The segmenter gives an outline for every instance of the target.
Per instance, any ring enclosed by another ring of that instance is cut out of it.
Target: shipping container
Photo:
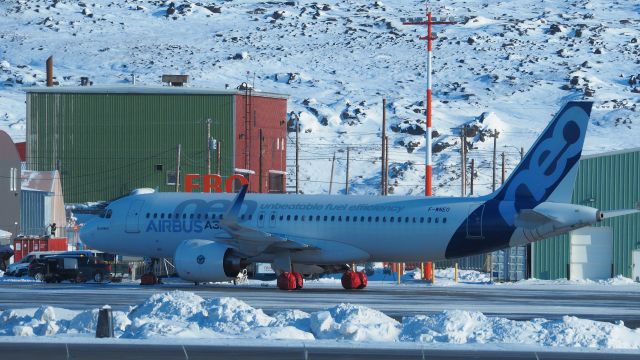
[[[20,237],[13,240],[14,255],[13,260],[14,263],[18,262],[29,253],[39,251],[41,252],[46,251],[67,251],[68,247],[68,239],[66,238],[33,237]]]

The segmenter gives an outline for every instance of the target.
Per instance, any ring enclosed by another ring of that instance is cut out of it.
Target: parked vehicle
[[[47,256],[55,255],[62,253],[59,251],[46,251],[42,252],[31,252],[25,256],[18,262],[9,265],[4,275],[10,276],[14,276],[19,277],[28,275],[29,271],[29,264],[34,260],[41,259]]]
[[[95,256],[87,256],[83,254],[70,254],[64,253],[39,259],[32,262],[29,266],[29,275],[40,281],[51,282],[60,282],[65,280],[69,280],[73,282],[81,282],[92,281],[99,283],[106,281],[110,279],[111,265]]]

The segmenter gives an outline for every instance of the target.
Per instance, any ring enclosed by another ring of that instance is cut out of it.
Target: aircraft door
[[[264,222],[265,214],[264,212],[260,212],[258,216],[258,227],[260,228],[264,227]]]
[[[467,221],[467,238],[483,238],[482,227],[483,214],[485,206],[484,204],[479,206],[476,204],[469,205]]]
[[[125,232],[132,233],[140,233],[139,218],[140,212],[142,207],[144,203],[144,200],[134,200],[130,206],[127,214],[125,228]]]

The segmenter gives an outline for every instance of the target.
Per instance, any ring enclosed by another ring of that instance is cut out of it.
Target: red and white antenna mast
[[[434,22],[431,12],[427,6],[426,13],[427,18],[415,18],[401,19],[404,25],[427,25],[427,36],[418,38],[421,40],[427,40],[427,81],[426,104],[426,131],[425,135],[426,145],[425,189],[425,196],[432,196],[432,140],[431,136],[432,130],[432,80],[431,76],[432,60],[432,41],[438,38],[433,36],[432,29],[432,25],[450,25],[456,23],[451,19],[441,19]]]

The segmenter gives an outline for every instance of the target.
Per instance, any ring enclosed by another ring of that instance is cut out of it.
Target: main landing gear
[[[343,288],[349,290],[358,289],[362,289],[366,287],[368,283],[367,275],[363,272],[359,272],[348,270],[342,275],[341,281]]]
[[[281,272],[277,279],[277,285],[279,289],[284,290],[298,290],[303,288],[304,282],[303,278],[301,273],[297,272]]]

